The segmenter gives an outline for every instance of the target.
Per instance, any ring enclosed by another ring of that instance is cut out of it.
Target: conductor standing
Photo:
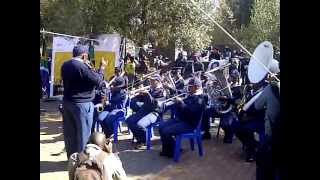
[[[88,51],[87,47],[80,45],[76,45],[73,50],[73,58],[65,62],[62,66],[61,70],[64,88],[63,97],[63,130],[65,145],[68,157],[75,152],[79,152],[83,151],[91,132],[91,128],[93,120],[93,116],[94,108],[93,101],[95,94],[95,88],[103,84],[105,64],[106,64],[103,59],[102,62],[98,71],[99,72],[95,72],[90,65],[87,64],[88,58]]]

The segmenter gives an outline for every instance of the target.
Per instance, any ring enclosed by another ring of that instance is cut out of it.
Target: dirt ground
[[[152,147],[150,151],[142,150],[134,150],[131,141],[132,136],[126,133],[127,127],[123,127],[124,132],[119,137],[119,145],[115,145],[120,153],[119,155],[129,179],[138,180],[147,180],[151,179],[160,180],[190,180],[194,179],[201,180],[255,180],[255,163],[248,163],[244,161],[244,156],[240,142],[236,140],[231,144],[223,144],[222,137],[204,141],[204,157],[198,157],[197,148],[192,152],[187,141],[184,142],[183,147],[185,151],[181,156],[179,163],[176,163],[171,159],[158,156],[161,148],[161,143],[156,129],[155,136],[152,142]],[[62,118],[58,108],[58,101],[54,101],[46,102],[40,101],[41,109],[45,110],[40,115],[40,180],[68,180],[68,175],[66,170],[67,162],[67,157],[64,151],[64,144],[62,130]],[[217,129],[215,124],[211,130],[214,135]],[[219,136],[223,136],[222,132]]]

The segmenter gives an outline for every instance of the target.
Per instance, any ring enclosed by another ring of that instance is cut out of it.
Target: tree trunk
[[[170,40],[168,43],[168,45],[164,47],[163,46],[159,46],[155,47],[156,53],[157,55],[161,55],[165,57],[168,57],[170,62],[173,61],[175,61],[175,42],[174,40]]]

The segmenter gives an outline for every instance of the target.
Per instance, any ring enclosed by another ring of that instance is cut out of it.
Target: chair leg
[[[96,121],[96,132],[100,132],[100,128],[99,130],[100,126],[99,121]]]
[[[119,122],[116,120],[114,123],[113,132],[114,130],[113,134],[114,132],[114,143],[118,143],[118,130]]]
[[[147,150],[150,150],[151,148],[151,143],[152,131],[152,127],[147,127],[146,134],[146,140]]]
[[[118,127],[121,134],[122,132],[121,127],[122,123],[121,122],[117,123],[119,124]]]
[[[216,138],[218,139],[219,137],[221,126],[221,119],[220,119],[217,132]]]
[[[189,139],[190,141],[191,150],[194,151],[194,139],[192,138]]]
[[[152,138],[154,135],[154,130],[152,126],[150,132],[150,137]]]
[[[130,135],[130,130],[128,126],[128,135]]]
[[[199,137],[198,135],[196,139],[197,139],[198,148],[199,152],[199,156],[203,156],[203,147],[201,135],[199,135]]]
[[[177,162],[179,161],[180,154],[181,142],[181,136],[177,135],[176,138],[175,150],[174,155],[174,161]]]

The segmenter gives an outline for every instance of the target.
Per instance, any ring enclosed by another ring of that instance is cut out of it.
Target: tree
[[[238,33],[239,29],[237,25],[237,20],[235,15],[234,8],[237,6],[235,5],[231,8],[230,3],[228,0],[221,0],[220,3],[219,7],[214,17],[217,22],[226,30],[232,35],[234,36]],[[212,33],[212,40],[214,44],[233,44],[234,42],[219,28],[215,26],[214,27],[211,33]]]
[[[275,49],[280,49],[280,0],[255,0],[254,6],[249,26],[247,27],[243,27],[241,31],[242,41],[252,52],[258,44],[262,42],[267,40],[271,42]]]
[[[197,11],[190,3],[190,1],[180,0],[91,0],[48,0],[48,6],[42,9],[44,25],[46,29],[63,33],[68,33],[76,35],[83,35],[91,32],[100,33],[112,33],[116,32],[132,40],[140,46],[150,41],[159,46],[167,46],[169,42],[173,42],[177,41],[193,50],[206,46],[210,42],[210,37],[208,33],[210,25],[201,12]],[[211,0],[195,0],[199,5],[210,13],[211,5]]]

